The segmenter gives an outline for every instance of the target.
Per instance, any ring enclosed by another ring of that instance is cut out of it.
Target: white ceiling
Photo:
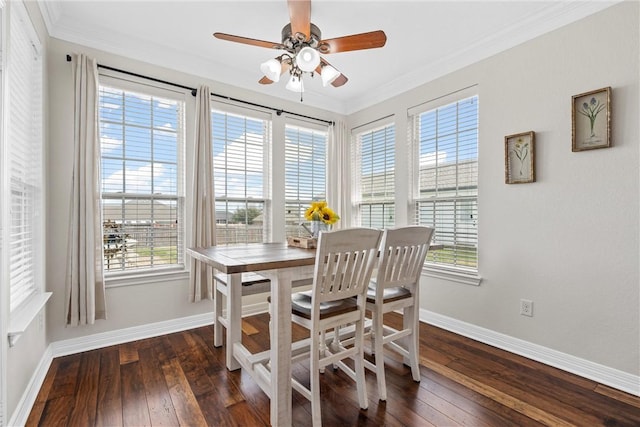
[[[326,55],[326,59],[350,79],[344,86],[323,88],[318,78],[305,78],[304,103],[344,114],[351,113],[509,48],[610,6],[618,1],[418,1],[312,0],[311,19],[321,30],[324,39],[382,29],[387,34],[387,43],[383,48]],[[286,79],[271,85],[260,85],[259,63],[278,55],[278,51],[215,39],[211,33],[220,32],[280,43],[282,27],[290,21],[286,0],[240,1],[182,1],[156,0],[136,1],[38,0],[50,35],[65,40],[289,100],[299,101],[299,95],[284,89]]]

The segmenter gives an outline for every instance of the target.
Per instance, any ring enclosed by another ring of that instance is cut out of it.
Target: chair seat
[[[357,304],[355,299],[347,298],[348,299],[326,302],[322,302],[319,304],[320,312],[320,319],[322,319],[358,310]],[[292,312],[296,315],[311,320],[312,295],[312,291],[294,293],[292,296]]]
[[[383,292],[383,303],[386,303],[411,297],[411,292],[407,289],[401,286],[395,287],[385,288]],[[370,284],[367,291],[367,303],[375,303],[376,293],[376,284]]]

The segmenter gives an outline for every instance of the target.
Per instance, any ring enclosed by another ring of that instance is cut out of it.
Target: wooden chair
[[[375,262],[381,235],[379,230],[360,228],[353,228],[329,232],[321,232],[319,239],[312,287],[311,291],[292,294],[292,321],[310,330],[310,351],[294,357],[293,362],[310,357],[310,389],[306,387],[296,380],[292,380],[293,388],[311,401],[313,426],[321,426],[319,372],[330,363],[340,368],[356,382],[360,407],[366,410],[368,406],[365,378],[363,350],[364,334],[365,296]],[[345,348],[336,339],[326,348],[325,331],[338,328],[341,324],[355,324],[355,338],[351,347]],[[342,360],[346,358],[353,358],[355,369],[351,369]]]
[[[426,255],[434,232],[433,228],[418,226],[411,226],[385,230],[382,238],[377,275],[367,289],[366,307],[371,313],[371,329],[370,334],[375,360],[375,364],[365,360],[365,367],[376,373],[379,399],[385,401],[387,396],[386,389],[383,346],[385,345],[401,354],[410,366],[414,381],[420,382],[419,357],[419,282]],[[383,325],[383,315],[387,312],[403,309],[403,329],[397,330]]]

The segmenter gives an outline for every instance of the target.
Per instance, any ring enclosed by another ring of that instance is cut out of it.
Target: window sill
[[[116,275],[109,277],[105,277],[105,288],[111,288],[125,286],[138,285],[170,281],[183,280],[188,279],[189,275],[188,271],[182,269],[178,270],[173,270],[161,272],[120,275]]]
[[[33,295],[22,305],[10,314],[9,327],[8,333],[9,347],[13,347],[21,336],[26,330],[34,319],[36,318],[52,295],[52,292],[45,292]]]
[[[474,286],[479,286],[482,280],[479,274],[463,272],[459,271],[447,270],[440,268],[424,267],[422,273],[424,275],[430,277],[451,281]]]

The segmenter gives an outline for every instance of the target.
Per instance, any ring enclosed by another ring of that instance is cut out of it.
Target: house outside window
[[[101,153],[101,176],[104,264],[106,276],[116,273],[145,273],[184,268],[184,142],[185,138],[184,121],[185,107],[184,94],[101,76],[99,99],[99,110]]]
[[[478,235],[477,230],[478,212],[477,208],[478,190],[478,96],[465,93],[450,96],[433,103],[428,103],[411,110],[413,130],[413,148],[412,155],[414,194],[415,224],[435,227],[434,244],[443,245],[442,249],[428,251],[427,265],[434,268],[457,270],[464,273],[478,273]]]
[[[352,180],[354,191],[353,195],[354,199],[355,224],[364,227],[385,228],[395,226],[395,128],[394,124],[378,122],[363,129],[356,129],[353,135],[352,154]]]
[[[212,133],[216,226],[216,237],[218,245],[242,243],[270,242],[270,174],[269,161],[271,129],[270,116],[260,112],[229,105],[220,105],[212,110]]]

